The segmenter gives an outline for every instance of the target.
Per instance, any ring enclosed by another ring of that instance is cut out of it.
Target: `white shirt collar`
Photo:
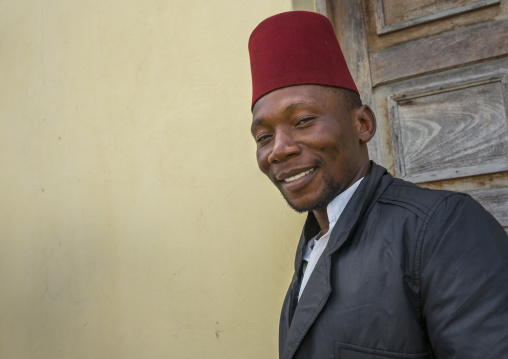
[[[307,265],[303,276],[301,285],[299,290],[298,299],[299,300],[314,269],[320,257],[324,251],[328,243],[330,236],[332,230],[347,204],[363,179],[363,178],[356,182],[350,187],[340,194],[327,205],[327,213],[329,221],[329,229],[327,233],[322,236],[319,240],[315,240],[319,235],[317,235],[308,242],[304,250],[304,254],[303,258],[307,263]]]
[[[342,213],[345,207],[360,184],[363,179],[362,177],[361,179],[357,181],[347,189],[341,193],[330,202],[327,207],[327,213],[329,221],[329,231],[331,231],[333,227]]]

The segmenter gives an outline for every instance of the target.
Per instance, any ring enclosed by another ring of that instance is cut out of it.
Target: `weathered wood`
[[[370,72],[368,59],[367,46],[360,3],[358,2],[350,2],[341,2],[336,4],[333,10],[334,18],[334,24],[338,40],[344,53],[347,64],[352,76],[360,91],[363,102],[372,106],[372,88],[370,78]]]
[[[395,174],[398,177],[406,177],[407,173],[405,164],[403,148],[403,142],[401,136],[402,131],[401,128],[401,124],[399,112],[399,107],[397,101],[392,97],[388,97],[387,100],[388,112],[389,110],[388,118],[390,122],[391,128],[391,133]]]
[[[385,8],[385,0],[378,0],[376,6],[376,25],[378,35],[383,35],[404,29],[446,18],[457,15],[491,6],[500,4],[500,0],[477,0],[462,4],[453,6],[456,2],[449,2],[451,7],[446,8],[442,10],[431,11],[435,9],[429,9],[427,14],[420,16],[398,21],[392,23],[388,23]],[[396,7],[402,4],[396,3],[392,4],[390,8]],[[407,0],[404,0],[403,4],[407,4]]]
[[[384,13],[375,11],[380,0],[327,0],[333,3],[333,16],[336,28],[351,35],[339,39],[352,70],[361,72],[356,80],[370,75],[374,107],[378,120],[377,142],[378,157],[389,171],[430,187],[470,192],[481,191],[474,194],[506,227],[508,208],[506,193],[508,186],[508,126],[507,122],[508,92],[505,76],[508,70],[508,1],[446,0],[384,0]],[[383,15],[384,27],[401,23],[412,26],[378,36],[376,25],[376,15]],[[361,5],[363,26],[359,28],[351,9],[358,9],[358,1]],[[355,70],[355,60],[367,64],[371,67]],[[419,24],[406,22],[421,18],[433,21]],[[444,18],[457,10],[470,10]],[[370,54],[367,60],[361,57],[366,53]]]
[[[479,0],[380,0],[372,0],[375,1],[377,6],[382,5],[382,9],[384,12],[384,17],[386,25],[390,25],[408,20],[419,18],[430,14],[434,14],[478,1]]]
[[[370,54],[370,61],[373,86],[427,73],[472,63],[491,58],[508,54],[508,20],[482,24],[462,30],[458,30],[436,37],[426,38],[374,52]]]
[[[417,183],[508,170],[508,126],[507,122],[508,92],[508,63],[506,69],[482,73],[472,72],[467,75],[464,71],[442,77],[439,81],[430,84],[420,81],[420,85],[405,89],[401,89],[388,97],[389,118],[392,130],[392,142],[396,175]]]
[[[376,19],[376,6],[377,0],[361,0],[364,17],[369,52],[373,52],[424,38],[439,36],[456,30],[463,29],[483,23],[491,23],[508,19],[508,1],[501,1],[499,5],[485,7],[474,11],[467,12],[450,18],[440,19],[432,22],[411,27],[405,29],[380,36],[377,34]],[[426,3],[430,0],[423,0],[421,1]],[[447,0],[442,2],[448,3],[450,1]]]
[[[500,188],[504,187],[508,188],[508,170],[503,172],[499,172],[480,175],[472,177],[468,177],[449,179],[441,181],[437,181],[421,183],[418,185],[432,189],[449,190],[469,193],[470,191],[482,190],[488,188]]]

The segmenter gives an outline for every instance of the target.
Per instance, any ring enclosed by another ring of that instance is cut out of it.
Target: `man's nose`
[[[285,162],[288,158],[296,155],[300,153],[300,148],[294,138],[292,134],[285,131],[276,134],[274,139],[273,144],[272,150],[268,157],[268,162],[270,163]]]

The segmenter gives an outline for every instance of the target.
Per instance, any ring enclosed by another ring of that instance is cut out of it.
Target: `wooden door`
[[[360,90],[363,102],[369,104],[376,113],[378,121],[377,135],[369,146],[370,158],[384,166],[394,175],[426,187],[455,190],[468,193],[475,198],[497,218],[507,230],[508,223],[508,0],[316,0],[316,9],[331,19],[353,76]]]

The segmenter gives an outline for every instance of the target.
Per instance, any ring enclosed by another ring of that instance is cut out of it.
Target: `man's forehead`
[[[261,97],[255,104],[253,108],[253,125],[261,124],[263,118],[273,113],[289,114],[300,108],[307,107],[319,107],[324,105],[328,102],[330,98],[326,87],[318,85],[298,85],[275,90]]]

